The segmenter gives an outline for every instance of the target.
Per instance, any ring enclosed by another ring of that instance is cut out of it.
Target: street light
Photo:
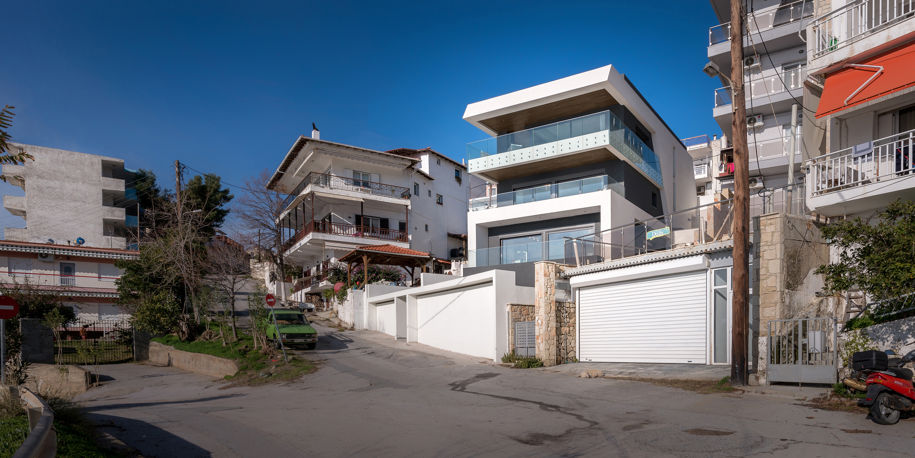
[[[732,86],[731,80],[727,76],[720,72],[718,65],[709,60],[703,68],[703,72],[707,74],[710,77],[714,77],[718,76],[725,79],[728,83],[729,86]]]

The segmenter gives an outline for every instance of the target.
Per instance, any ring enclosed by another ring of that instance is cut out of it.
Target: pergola
[[[403,268],[410,276],[412,282],[414,278],[415,270],[418,266],[425,273],[427,265],[434,258],[428,253],[386,244],[384,245],[371,245],[358,247],[340,258],[339,261],[346,263],[347,267],[347,285],[352,283],[351,279],[353,267],[361,263],[363,267],[363,286],[367,284],[368,278],[368,268],[369,264],[398,266]]]

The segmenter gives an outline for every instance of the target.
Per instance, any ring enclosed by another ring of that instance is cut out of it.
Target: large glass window
[[[366,172],[357,171],[353,171],[354,186],[365,187],[370,187],[371,183],[371,174]]]
[[[542,259],[542,237],[540,234],[500,239],[501,251],[501,264],[520,263],[538,261]]]
[[[555,261],[574,260],[574,249],[571,243],[566,243],[568,238],[580,237],[594,233],[594,228],[581,228],[577,229],[565,230],[554,232],[548,234],[548,260]],[[579,256],[586,256],[589,254],[581,251],[588,247],[579,246]]]

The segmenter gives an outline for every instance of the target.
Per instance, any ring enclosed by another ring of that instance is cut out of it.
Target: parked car
[[[304,312],[315,312],[316,308],[315,304],[307,302],[303,302],[305,303],[300,303],[299,308]]]
[[[279,341],[277,337],[277,328],[279,331],[279,338],[282,339],[283,345],[291,347],[298,346],[303,346],[308,349],[315,349],[317,342],[317,332],[310,324],[307,319],[301,311],[292,309],[275,309],[269,311],[267,316],[266,337],[279,346]],[[276,320],[276,324],[274,327],[274,316]]]

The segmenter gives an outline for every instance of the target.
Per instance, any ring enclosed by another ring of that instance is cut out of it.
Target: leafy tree
[[[221,177],[211,174],[206,174],[202,176],[198,175],[193,177],[186,183],[185,188],[182,192],[182,199],[188,211],[200,211],[202,216],[201,232],[209,238],[213,236],[217,229],[221,227],[229,213],[227,206],[234,197],[229,190],[221,187]]]
[[[181,307],[174,295],[167,291],[161,291],[152,295],[144,296],[133,308],[131,322],[136,329],[147,332],[152,335],[166,335],[177,331],[179,327],[179,319],[181,315]]]
[[[858,218],[838,222],[824,227],[822,233],[827,242],[839,249],[838,261],[818,267],[817,273],[824,275],[826,292],[833,294],[858,288],[874,299],[889,299],[915,291],[915,202],[899,200],[892,203],[872,220]]]
[[[10,143],[12,136],[8,133],[8,129],[12,127],[12,123],[14,115],[13,106],[5,105],[0,112],[0,164],[12,164],[16,165],[24,163],[25,161],[35,159],[31,155],[20,148],[14,150]],[[0,175],[0,180],[7,181],[8,177]]]

